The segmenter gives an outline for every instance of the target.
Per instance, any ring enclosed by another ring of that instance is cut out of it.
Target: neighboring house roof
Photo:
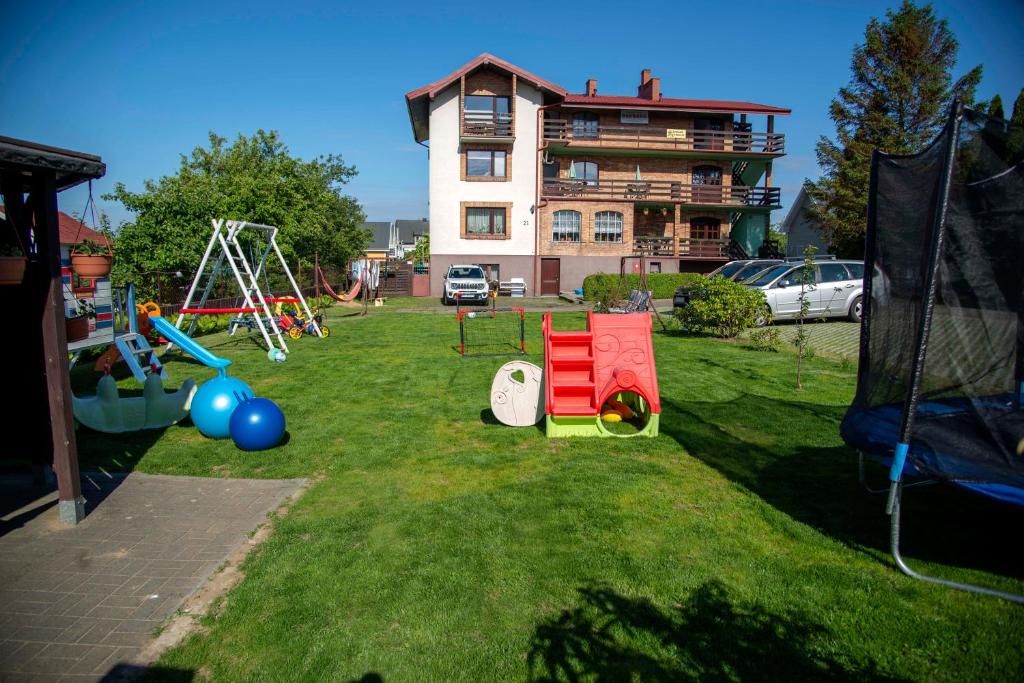
[[[58,224],[60,245],[72,245],[91,240],[101,245],[105,245],[110,242],[104,235],[82,224],[79,220],[63,212],[58,212]],[[0,217],[6,218],[4,206],[0,204]]]
[[[483,53],[453,72],[438,80],[406,93],[407,104],[415,138],[418,143],[429,139],[429,101],[434,99],[437,95],[465,75],[481,67],[485,66],[516,75],[517,79],[524,81],[543,91],[559,96],[565,96],[568,92],[563,88],[495,56],[488,53]]]
[[[366,222],[359,224],[362,229],[370,231],[371,235],[371,241],[367,248],[367,251],[387,251],[389,248],[389,242],[391,226],[390,222],[379,222]]]
[[[790,109],[755,103],[736,101],[669,98],[652,99],[641,97],[570,94],[565,96],[563,104],[567,106],[645,109],[667,109],[700,112],[716,112],[787,115],[791,113]]]
[[[59,224],[60,244],[72,245],[83,242],[86,240],[91,240],[101,245],[106,245],[109,240],[102,234],[84,225],[78,220],[63,212],[58,213]]]
[[[395,221],[398,242],[401,244],[414,244],[419,236],[426,235],[429,231],[429,221],[424,219],[416,220],[409,220],[399,219]]]
[[[828,253],[829,246],[817,222],[807,216],[805,212],[807,206],[813,201],[807,194],[805,189],[801,187],[786,216],[780,225],[780,231],[787,235],[786,256],[801,256],[808,243],[818,248],[818,253]]]

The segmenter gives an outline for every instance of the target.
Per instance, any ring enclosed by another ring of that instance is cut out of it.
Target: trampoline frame
[[[890,552],[897,567],[908,577],[974,593],[995,596],[1012,602],[1024,604],[1024,596],[974,584],[958,582],[918,572],[908,565],[900,552],[901,502],[903,489],[923,483],[904,484],[902,480],[904,467],[910,450],[910,438],[920,396],[920,386],[924,371],[936,295],[938,266],[943,246],[944,229],[954,161],[964,106],[957,102],[951,108],[946,131],[948,135],[935,208],[922,302],[922,314],[916,337],[916,352],[911,368],[910,383],[903,407],[898,438],[890,469],[886,513],[890,518]],[[872,189],[868,205],[868,235],[873,237],[865,242],[865,273],[870,273],[876,261],[874,238],[877,217],[876,208],[879,160],[892,155],[877,150],[873,153],[870,172],[870,185]],[[869,370],[865,350],[870,339],[871,315],[869,306],[865,309],[861,329],[861,354],[858,378],[858,385],[863,374]],[[867,486],[861,451],[859,465],[860,482],[870,493],[881,493],[885,489],[873,489]],[[872,277],[865,278],[864,299],[870,303],[872,299]],[[1018,369],[1022,365],[1018,358]]]

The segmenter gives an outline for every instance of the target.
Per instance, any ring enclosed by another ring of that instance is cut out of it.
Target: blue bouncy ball
[[[245,398],[235,409],[231,416],[229,425],[231,437],[238,448],[249,451],[265,450],[276,446],[285,434],[285,416],[277,404],[267,398]]]
[[[230,436],[229,424],[232,414],[242,399],[255,395],[252,390],[243,380],[221,375],[204,382],[192,398],[190,411],[192,420],[201,433],[210,438],[226,438]]]

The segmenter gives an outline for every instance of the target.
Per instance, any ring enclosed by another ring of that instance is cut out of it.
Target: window
[[[506,151],[500,150],[466,150],[466,177],[491,177],[502,178],[506,177]]]
[[[698,217],[690,220],[690,238],[695,239],[720,239],[720,220],[713,218]]]
[[[485,279],[489,281],[500,281],[500,264],[479,264],[480,268],[482,268],[485,274]]]
[[[478,266],[465,266],[457,267],[451,266],[446,277],[453,279],[479,279],[484,277],[483,270]]]
[[[608,242],[617,243],[622,242],[623,234],[623,216],[620,212],[606,211],[602,211],[595,214],[595,221],[594,242]]]
[[[505,208],[475,207],[466,207],[466,235],[496,235],[501,236],[505,235]]]
[[[724,122],[722,119],[708,118],[698,118],[694,120],[694,148],[700,150],[705,149],[719,150],[724,148],[722,136],[715,134],[724,131]]]
[[[781,275],[789,270],[790,265],[782,264],[768,269],[759,274],[755,277],[748,279],[745,284],[757,286],[766,286]]]
[[[577,139],[597,139],[599,135],[599,129],[598,118],[596,114],[589,112],[584,112],[573,115],[572,124],[573,137]]]
[[[801,282],[805,268],[802,266],[793,270],[780,279],[778,283],[781,286],[801,286],[802,282]],[[809,286],[813,286],[817,281],[816,271],[812,268],[811,272],[812,274],[810,279],[806,284]]]
[[[860,263],[847,263],[845,265],[850,275],[850,279],[859,280],[864,280],[864,265]]]
[[[552,232],[552,241],[557,242],[580,242],[581,226],[581,215],[579,211],[565,210],[560,210],[553,213]]]
[[[661,270],[662,265],[660,261],[650,261],[649,264],[649,273],[662,273],[662,268]]]
[[[572,166],[573,174],[576,180],[584,181],[586,185],[596,186],[598,183],[598,176],[599,172],[597,163],[586,161],[573,161]]]
[[[722,196],[722,170],[719,166],[702,165],[693,168],[691,174],[693,201],[697,203],[720,203]]]
[[[504,96],[466,95],[464,103],[464,115],[467,132],[480,134],[503,135],[511,135],[511,128],[510,97]]]
[[[821,273],[821,282],[827,283],[832,282],[841,282],[850,279],[846,269],[842,264],[834,263],[823,263],[819,265]]]

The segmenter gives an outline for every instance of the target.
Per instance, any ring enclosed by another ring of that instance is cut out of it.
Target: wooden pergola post
[[[32,195],[34,208],[36,243],[41,266],[40,276],[36,282],[38,298],[42,300],[41,327],[49,408],[49,417],[53,449],[53,468],[57,479],[59,496],[58,509],[60,522],[67,524],[76,524],[84,518],[84,499],[81,493],[67,347],[60,254],[56,178],[53,172],[35,173]]]
[[[13,358],[13,371],[21,388],[20,401],[5,417],[25,437],[20,441],[31,451],[34,469],[39,473],[51,462],[57,480],[59,521],[66,524],[76,524],[84,518],[85,502],[81,489],[66,336],[64,288],[62,276],[57,195],[60,191],[104,175],[106,168],[99,157],[31,142],[0,136],[0,188],[5,204],[6,222],[11,226],[28,261],[23,282],[3,294],[24,307],[24,333],[5,340],[4,347]]]

